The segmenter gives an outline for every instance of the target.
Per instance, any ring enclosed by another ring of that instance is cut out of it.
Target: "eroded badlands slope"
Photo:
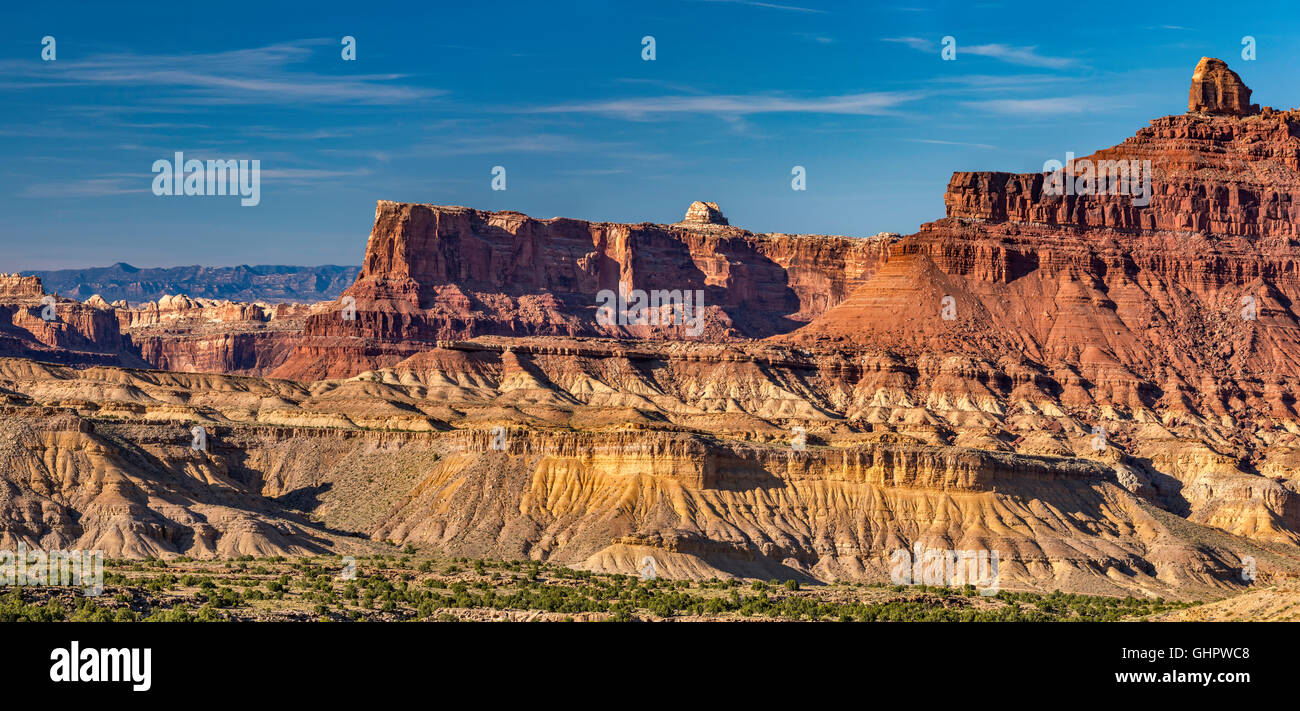
[[[30,550],[100,550],[108,557],[142,557],[186,553],[198,557],[321,553],[363,549],[364,544],[327,530],[233,478],[226,462],[189,449],[189,438],[178,436],[182,431],[143,431],[133,438],[61,411],[0,411],[0,549],[14,551],[21,542]]]
[[[307,513],[328,531],[435,548],[456,555],[534,557],[592,569],[632,572],[646,555],[654,556],[664,575],[698,577],[729,575],[885,580],[891,551],[921,540],[928,547],[1001,551],[1003,586],[1176,596],[1239,587],[1242,557],[1255,556],[1262,578],[1291,575],[1297,564],[1284,508],[1288,494],[1244,496],[1228,470],[1201,482],[1208,499],[1197,503],[1220,520],[1192,522],[1168,512],[1132,478],[1139,466],[1112,448],[1101,458],[1029,454],[1032,449],[1087,447],[1060,417],[1061,436],[1047,442],[1028,437],[1018,451],[990,451],[952,445],[953,435],[930,423],[907,424],[903,407],[892,426],[836,417],[825,396],[806,386],[795,396],[788,376],[764,375],[773,363],[721,352],[717,358],[656,354],[647,342],[639,353],[591,348],[582,357],[480,344],[451,344],[398,367],[345,380],[312,383],[104,368],[79,370],[0,360],[0,379],[15,417],[55,405],[84,414],[76,442],[33,445],[13,490],[37,489],[45,507],[76,507],[84,530],[70,533],[27,515],[26,540],[77,534],[126,555],[168,550],[196,555],[233,551],[295,549],[313,544]],[[95,508],[103,472],[169,488],[171,471],[191,472],[206,496],[229,487],[261,495],[264,507],[236,496],[235,513],[201,513],[212,501],[177,501],[162,510],[169,523],[122,533]],[[62,461],[60,491],[23,483],[53,477],[34,462]],[[195,421],[210,433],[207,453],[187,449]],[[127,452],[148,451],[159,465],[138,472]],[[807,426],[808,447],[792,447],[787,427]],[[206,538],[187,537],[195,517],[207,522]],[[111,454],[84,460],[72,452],[102,448]],[[276,535],[251,522],[276,521]],[[950,409],[957,420],[978,411]],[[784,403],[760,407],[785,392]]]

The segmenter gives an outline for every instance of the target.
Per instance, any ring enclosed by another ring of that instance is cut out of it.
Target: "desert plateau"
[[[327,270],[141,270],[128,266],[58,274],[60,296],[37,274],[0,276],[0,548],[98,550],[108,561],[107,595],[83,609],[56,590],[12,589],[0,617],[196,615],[205,619],[609,619],[705,619],[754,614],[783,619],[1056,619],[1296,619],[1300,606],[1300,359],[1300,113],[1250,104],[1251,90],[1222,60],[1202,58],[1192,74],[1187,113],[1158,117],[1124,141],[1043,173],[953,172],[943,196],[946,215],[911,232],[850,236],[753,232],[731,222],[717,202],[693,201],[675,224],[619,223],[379,200],[359,271]],[[961,554],[985,555],[963,580]],[[1124,193],[1113,165],[1143,190]]]

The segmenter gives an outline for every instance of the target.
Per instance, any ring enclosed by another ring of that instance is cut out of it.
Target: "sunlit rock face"
[[[1236,116],[1245,116],[1259,113],[1259,107],[1250,103],[1251,91],[1236,73],[1229,68],[1225,62],[1215,58],[1203,57],[1195,68],[1189,93],[1188,112]]]

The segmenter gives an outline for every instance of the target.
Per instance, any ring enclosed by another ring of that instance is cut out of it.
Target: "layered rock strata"
[[[561,218],[540,220],[515,212],[490,213],[466,208],[379,202],[360,277],[344,296],[355,300],[355,319],[344,318],[345,301],[318,307],[307,320],[298,352],[274,375],[302,379],[348,376],[379,365],[390,365],[442,340],[487,335],[611,336],[703,340],[732,340],[791,331],[836,304],[872,273],[888,248],[889,235],[868,239],[802,235],[759,234],[721,224],[703,207],[704,223],[690,220],[672,225],[597,223]],[[685,314],[672,309],[691,299],[691,316],[700,320],[694,330]],[[598,318],[602,305],[611,305],[611,319]]]

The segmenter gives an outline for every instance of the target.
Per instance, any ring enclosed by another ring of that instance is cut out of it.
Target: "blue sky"
[[[1295,39],[1300,11],[1285,2],[1241,4],[1235,14],[1216,2],[1094,3],[939,2],[845,3],[667,0],[660,2],[316,3],[279,8],[273,3],[31,3],[6,9],[0,27],[0,159],[0,271],[97,266],[124,260],[138,266],[359,263],[379,198],[622,222],[676,222],[693,199],[718,201],[733,224],[755,230],[857,235],[914,231],[920,223],[943,217],[943,189],[953,170],[1037,171],[1046,160],[1117,144],[1155,117],[1185,111],[1191,69],[1202,55],[1222,57],[1255,91],[1253,101],[1284,109],[1300,104]],[[258,158],[262,167],[261,204],[242,208],[237,197],[155,197],[150,166],[178,151],[199,159]],[[948,34],[957,40],[957,60],[942,61],[940,40]],[[342,61],[340,39],[356,37],[357,61]],[[491,191],[492,167],[507,168],[507,190]],[[807,191],[789,187],[795,164],[807,169]],[[656,61],[642,61],[642,36],[655,37]],[[56,38],[56,61],[40,60],[45,35]],[[1242,36],[1256,39],[1256,60],[1242,61]]]

